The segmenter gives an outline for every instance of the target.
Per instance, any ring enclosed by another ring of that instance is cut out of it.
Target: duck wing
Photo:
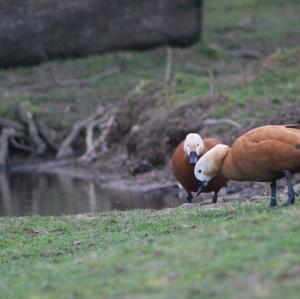
[[[266,126],[253,129],[236,140],[232,147],[232,153],[236,166],[246,175],[248,171],[253,177],[258,176],[257,172],[268,173],[279,172],[285,170],[299,169],[300,165],[300,131],[293,128],[288,128],[285,126],[275,126]]]

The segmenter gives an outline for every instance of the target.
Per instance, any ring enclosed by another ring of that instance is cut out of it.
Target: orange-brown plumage
[[[184,140],[177,147],[173,155],[172,160],[172,169],[175,177],[177,181],[181,184],[190,197],[191,192],[197,192],[198,186],[198,182],[194,175],[194,165],[191,165],[189,161],[189,156],[185,153],[184,148]],[[202,192],[214,192],[218,193],[221,188],[226,185],[227,181],[223,176],[217,175],[206,187]],[[200,157],[216,145],[221,143],[221,141],[217,139],[213,138],[207,138],[203,140],[204,144],[204,148],[202,152],[198,157]]]
[[[231,148],[220,145],[201,158],[196,164],[194,173],[200,181],[214,177],[214,174],[221,173],[227,180],[246,181],[271,182],[272,197],[271,206],[276,205],[276,180],[285,177],[287,178],[289,194],[289,203],[293,203],[295,196],[291,181],[291,174],[300,171],[300,125],[294,125],[283,126],[279,125],[270,125],[256,128],[240,136],[233,144]]]
[[[288,170],[293,173],[299,171],[300,165],[300,150],[297,148],[297,144],[300,144],[300,130],[293,128],[282,126],[271,125],[269,126],[265,126],[254,129],[244,134],[235,141],[224,160],[221,172],[229,179],[241,181],[257,181],[264,182],[276,180],[282,178],[284,175],[283,171]]]

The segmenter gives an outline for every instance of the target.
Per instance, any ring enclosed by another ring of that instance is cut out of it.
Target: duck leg
[[[277,205],[277,203],[276,188],[277,184],[275,179],[274,181],[272,181],[270,185],[271,189],[271,196],[270,207],[276,207]]]
[[[285,205],[290,205],[295,203],[295,193],[293,188],[292,179],[292,173],[289,171],[284,171],[284,174],[287,180],[288,188],[288,200]]]
[[[217,203],[218,197],[218,193],[219,192],[215,191],[212,199],[212,203],[215,204]]]
[[[189,191],[187,197],[188,198],[186,198],[188,203],[192,203],[193,196],[192,195]]]

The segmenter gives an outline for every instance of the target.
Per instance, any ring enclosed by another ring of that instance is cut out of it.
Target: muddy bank
[[[151,192],[155,190],[167,192],[177,186],[171,173],[169,161],[175,148],[188,132],[198,132],[204,137],[208,136],[220,138],[223,142],[230,145],[235,138],[250,128],[266,124],[300,123],[300,107],[296,103],[283,106],[282,111],[267,120],[260,120],[244,126],[229,122],[212,124],[214,120],[212,114],[214,107],[209,99],[173,107],[172,105],[163,102],[160,94],[164,89],[141,82],[134,92],[116,106],[101,107],[93,114],[77,122],[63,134],[44,125],[43,119],[39,119],[35,115],[27,114],[23,111],[15,120],[1,120],[1,132],[14,126],[15,131],[23,133],[12,138],[8,138],[8,161],[13,171],[31,171],[49,173],[62,173],[67,175],[96,181],[104,187],[137,192]],[[242,183],[230,183],[229,187],[223,190],[220,196],[224,201],[239,197],[248,199],[257,195],[265,195],[269,193],[269,188],[268,184]],[[64,159],[57,159],[58,153],[64,145],[66,149]],[[219,97],[214,103],[220,105],[227,100],[223,97]],[[211,195],[203,195],[203,199],[210,199]],[[39,163],[46,158],[51,162]],[[42,143],[44,152],[39,152]],[[96,144],[97,139],[101,141]]]
[[[97,167],[110,170],[114,172],[115,168],[125,170],[133,176],[147,173],[158,169],[168,176],[170,175],[169,168],[169,161],[175,148],[185,137],[188,132],[199,132],[202,137],[215,137],[221,140],[226,144],[231,145],[236,138],[245,132],[251,129],[262,125],[273,124],[295,124],[300,123],[300,106],[297,104],[288,104],[283,106],[280,112],[265,120],[260,119],[254,122],[242,125],[227,119],[213,119],[212,114],[214,106],[210,100],[185,104],[178,107],[168,109],[155,114],[152,113],[157,103],[161,104],[155,92],[150,92],[142,97],[124,102],[119,109],[116,118],[117,125],[112,128],[110,139],[110,148],[108,152],[96,162]],[[226,101],[226,98],[220,97],[217,101],[219,106]]]
[[[45,159],[52,160],[70,159],[78,166],[97,170],[102,173],[123,174],[130,176],[134,176],[147,173],[154,170],[159,170],[169,177],[168,166],[169,160],[175,148],[184,138],[188,132],[198,132],[204,137],[217,137],[229,146],[234,139],[247,130],[260,125],[267,124],[300,123],[300,106],[296,103],[281,103],[282,110],[266,120],[255,116],[255,122],[251,122],[251,117],[247,123],[240,124],[229,119],[238,111],[228,112],[225,119],[216,116],[216,110],[223,107],[227,107],[229,99],[221,95],[213,99],[201,97],[197,100],[184,104],[171,101],[172,94],[166,96],[168,89],[164,83],[151,83],[141,80],[139,84],[116,103],[109,103],[101,105],[95,105],[88,110],[84,105],[76,105],[76,112],[68,106],[65,107],[65,119],[57,119],[51,122],[46,114],[36,114],[26,110],[26,106],[17,108],[13,119],[0,118],[0,130],[1,134],[0,149],[0,163],[11,163]],[[244,103],[243,111],[249,110],[249,115],[254,108],[251,103]],[[266,109],[272,109],[272,101]],[[180,82],[180,77],[173,79]]]

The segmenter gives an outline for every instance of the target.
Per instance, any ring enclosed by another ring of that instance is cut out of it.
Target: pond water
[[[111,210],[144,209],[162,209],[168,207],[177,207],[185,201],[177,196],[177,190],[171,191],[144,193],[136,193],[113,190],[107,190],[103,189],[93,182],[71,177],[65,175],[49,174],[20,173],[10,174],[0,173],[0,216],[18,216],[38,214],[39,215],[54,215],[75,214]]]

